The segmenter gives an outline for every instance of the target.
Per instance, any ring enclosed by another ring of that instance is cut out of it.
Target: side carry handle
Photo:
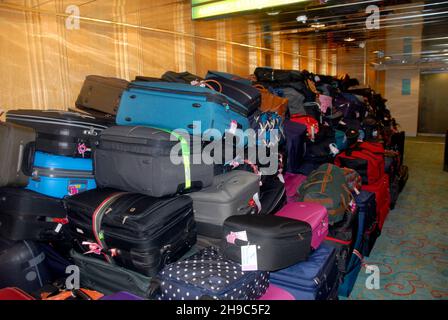
[[[17,174],[21,170],[24,175],[28,176],[32,176],[33,172],[33,169],[35,154],[36,145],[35,142],[31,142],[25,145],[26,146],[21,145],[19,153],[19,161],[17,169]]]

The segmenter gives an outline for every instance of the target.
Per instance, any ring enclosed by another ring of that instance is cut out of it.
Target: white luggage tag
[[[247,232],[246,231],[243,231],[239,232],[230,232],[226,237],[227,242],[231,244],[235,244],[235,242],[237,239],[245,242],[248,242]]]
[[[256,271],[258,270],[257,251],[257,246],[255,245],[249,245],[245,246],[241,246],[241,259],[242,271]]]

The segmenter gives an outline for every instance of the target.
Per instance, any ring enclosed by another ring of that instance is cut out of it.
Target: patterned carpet
[[[358,278],[354,291],[349,299],[364,300],[429,299],[448,299],[448,173],[442,170],[444,146],[442,139],[428,138],[408,138],[406,144],[405,163],[410,169],[410,178],[398,201],[395,210],[391,211],[382,233],[371,255],[365,262],[371,265],[378,265],[381,271],[380,284],[380,290],[370,290],[366,288],[365,283],[368,276],[363,268]]]

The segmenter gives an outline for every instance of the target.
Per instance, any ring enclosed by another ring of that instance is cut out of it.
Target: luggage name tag
[[[249,245],[245,246],[241,246],[241,259],[242,271],[256,271],[258,270],[257,251],[257,246],[255,245]]]
[[[235,242],[237,239],[245,242],[248,242],[247,232],[246,231],[243,231],[239,232],[230,232],[226,237],[227,242],[231,244],[235,244]]]

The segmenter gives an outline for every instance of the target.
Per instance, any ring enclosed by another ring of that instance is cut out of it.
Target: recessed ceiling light
[[[312,23],[310,26],[310,27],[318,29],[316,28],[324,28],[325,26],[326,25],[322,23],[318,23],[318,22],[316,23]]]
[[[389,56],[384,57],[385,60],[389,60],[393,59]]]
[[[305,15],[301,15],[296,18],[297,22],[299,22],[306,23],[308,19],[309,18]]]
[[[266,12],[267,15],[272,16],[278,15],[280,12],[281,11],[272,11],[270,12]]]
[[[352,42],[356,40],[357,39],[350,37],[348,37],[343,40],[347,42]]]

